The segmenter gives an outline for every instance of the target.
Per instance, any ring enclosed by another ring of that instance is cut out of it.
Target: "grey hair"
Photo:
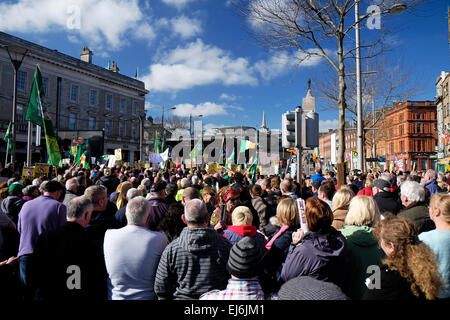
[[[42,184],[42,179],[38,178],[36,178],[32,181],[32,185],[34,185],[38,187]]]
[[[150,204],[143,196],[138,196],[128,201],[126,208],[126,213],[125,213],[128,223],[129,224],[140,225],[145,224],[149,214],[150,214]]]
[[[101,195],[104,193],[108,194],[107,193],[107,189],[105,186],[101,185],[92,185],[85,190],[84,195],[91,200],[94,205],[98,204],[101,198]]]
[[[185,210],[184,212],[186,221],[194,225],[200,225],[204,223],[206,219],[208,214],[207,210],[206,205],[202,200],[198,199],[193,199],[185,203]]]
[[[192,175],[191,181],[192,185],[196,185],[198,184],[200,180],[198,176],[194,175],[193,177]]]
[[[126,198],[128,198],[128,200],[130,200],[138,196],[141,196],[142,195],[141,191],[136,188],[132,188],[127,191]]]
[[[407,197],[408,201],[413,202],[421,202],[425,200],[425,192],[424,187],[417,182],[413,181],[406,181],[401,184],[400,188],[401,192],[401,195]]]
[[[445,173],[441,171],[438,173],[438,176],[437,181],[440,182],[445,181]]]
[[[402,182],[406,181],[406,176],[402,175],[401,175],[397,177],[397,182],[404,183]]]
[[[145,178],[141,181],[141,185],[143,185],[148,188],[149,186],[150,188],[151,180],[149,178]]]
[[[435,170],[431,169],[429,169],[426,171],[426,175],[431,179],[429,180],[435,180],[436,178],[436,174]]]
[[[180,184],[181,184],[181,188],[185,188],[190,187],[190,184],[188,179],[186,178],[182,178]]]
[[[67,218],[75,219],[77,220],[82,218],[84,214],[88,212],[93,210],[93,205],[91,200],[85,196],[80,196],[73,199],[68,203],[67,208]]]
[[[380,179],[382,179],[390,183],[392,182],[393,175],[392,177],[391,173],[385,172],[381,174]]]
[[[74,191],[74,189],[78,188],[80,184],[79,183],[77,178],[72,178],[68,180],[67,181],[65,185],[66,190]]]

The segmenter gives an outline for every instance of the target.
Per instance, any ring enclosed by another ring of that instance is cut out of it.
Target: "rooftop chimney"
[[[93,53],[88,47],[83,47],[83,49],[81,53],[80,54],[80,59],[85,62],[90,63],[92,63],[92,59]]]

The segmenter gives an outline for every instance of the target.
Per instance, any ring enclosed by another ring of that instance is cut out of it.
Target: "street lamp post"
[[[19,46],[15,46],[5,46],[5,48],[8,53],[9,57],[14,69],[14,82],[13,101],[12,124],[12,134],[13,152],[11,156],[11,161],[13,164],[15,160],[16,144],[16,120],[17,98],[17,79],[18,71],[28,51],[28,49]]]
[[[190,125],[190,129],[189,131],[191,138],[193,137],[192,126],[192,112],[190,115],[189,121]],[[203,115],[197,115],[199,116],[195,116],[199,118],[203,117]]]
[[[362,102],[361,79],[361,68],[360,45],[360,29],[359,22],[360,24],[359,7],[359,0],[355,0],[355,30],[356,52],[356,70],[357,92],[357,137],[358,159],[357,169],[364,170],[364,164],[363,141],[363,121]],[[394,4],[387,12],[391,14],[398,14],[404,11],[408,7],[403,4]]]
[[[175,110],[176,108],[177,107],[173,107],[167,108],[165,109],[163,105],[162,108],[162,118],[161,125],[162,127],[161,138],[164,132],[164,111],[171,110]]]

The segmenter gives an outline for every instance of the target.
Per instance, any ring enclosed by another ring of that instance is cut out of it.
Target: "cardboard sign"
[[[146,162],[145,164],[145,168],[148,169],[150,169],[151,165],[150,163]]]
[[[33,179],[35,174],[35,168],[33,167],[24,167],[23,170],[23,174],[22,176],[23,180],[29,179]]]
[[[40,177],[47,176],[49,171],[49,166],[48,164],[38,163],[35,166],[35,175],[36,177]]]
[[[118,161],[122,160],[122,150],[120,149],[115,149],[115,157],[116,161]]]

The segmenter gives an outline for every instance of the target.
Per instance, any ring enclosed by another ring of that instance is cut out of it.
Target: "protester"
[[[65,184],[66,192],[65,197],[63,203],[67,206],[70,201],[78,196],[78,192],[80,187],[80,185],[77,179],[78,178],[72,178],[68,180],[67,180]]]
[[[419,240],[416,227],[408,219],[390,214],[385,214],[383,219],[378,222],[374,228],[374,234],[386,256],[380,267],[379,280],[378,285],[368,286],[363,296],[364,300],[411,300],[421,299],[434,300],[439,296],[443,283],[435,256],[429,247]]]
[[[201,295],[199,300],[265,300],[265,295],[258,280],[257,276],[260,271],[263,254],[262,254],[258,245],[254,238],[247,236],[241,238],[242,239],[235,243],[231,249],[227,265],[227,269],[231,275],[225,290],[213,290]]]
[[[423,241],[433,252],[435,254],[439,264],[439,270],[445,283],[446,288],[443,289],[438,298],[450,298],[450,218],[450,195],[439,193],[431,197],[430,204],[429,213],[431,220],[435,223],[436,229],[430,231],[419,233],[419,240]]]
[[[372,187],[373,189],[373,178],[369,177],[367,177],[365,181],[364,188],[358,191],[357,195],[360,195],[373,196],[373,192]]]
[[[19,215],[17,227],[20,234],[20,242],[18,252],[20,267],[20,278],[22,289],[23,299],[27,301],[33,300],[35,296],[35,289],[32,278],[33,270],[33,258],[32,256],[36,242],[40,234],[45,231],[56,229],[65,223],[66,219],[66,207],[62,202],[65,196],[65,188],[58,182],[52,180],[45,184],[43,195],[33,200],[27,202],[23,205]]]
[[[401,200],[405,208],[398,213],[399,216],[405,217],[411,220],[415,225],[419,233],[429,231],[435,229],[434,222],[430,219],[429,210],[425,203],[425,191],[423,186],[416,182],[410,181],[405,181],[401,186]]]
[[[310,198],[306,200],[305,213],[308,231],[300,229],[292,234],[292,240],[286,260],[281,273],[281,277],[285,282],[298,276],[310,276],[319,280],[331,282],[343,288],[347,274],[347,256],[346,241],[342,234],[331,226],[333,215],[329,206],[322,200],[315,198]]]
[[[123,208],[122,208],[118,210],[115,214],[115,218],[117,222],[117,227],[119,228],[125,227],[128,223],[127,224],[126,213],[126,209],[128,202],[129,201],[134,198],[140,196],[142,196],[141,192],[137,189],[136,188],[132,188],[127,191],[126,197],[127,203]]]
[[[159,299],[198,299],[202,294],[215,289],[224,290],[226,287],[229,276],[226,266],[231,248],[231,243],[225,238],[217,233],[214,229],[208,228],[209,222],[209,216],[206,209],[206,205],[199,199],[194,199],[186,203],[185,208],[185,212],[182,216],[183,221],[188,227],[183,230],[178,238],[173,241],[167,246],[162,255],[157,269],[155,285],[155,291]]]
[[[348,211],[350,202],[355,195],[350,188],[340,188],[334,195],[332,201],[332,205],[333,219],[332,226],[336,229],[341,229],[344,225],[344,221]]]
[[[71,300],[83,300],[87,301],[93,298],[91,294],[96,291],[91,286],[95,283],[94,279],[88,278],[94,273],[93,270],[98,267],[94,257],[93,248],[89,241],[85,227],[89,222],[93,209],[92,203],[86,196],[81,196],[75,198],[70,201],[67,207],[67,221],[61,227],[43,232],[39,237],[36,243],[33,253],[33,273],[34,283],[38,291],[38,300],[64,301]],[[75,275],[80,277],[71,282],[70,277]]]
[[[149,230],[147,227],[150,214],[150,204],[143,196],[138,196],[130,199],[126,207],[126,217],[128,222],[127,226],[120,229],[112,230],[107,230],[105,234],[104,249],[105,262],[108,274],[108,300],[155,300],[157,297],[154,291],[154,284],[156,272],[161,255],[167,244],[167,240],[163,233]]]
[[[260,225],[259,228],[260,231],[263,231],[265,226],[268,224],[270,216],[268,215],[270,214],[268,205],[265,202],[262,197],[263,193],[262,187],[260,185],[254,184],[250,189],[250,194],[252,198],[251,203],[254,209],[257,211],[259,218]]]
[[[326,180],[326,178],[322,176],[322,172],[321,169],[317,168],[316,170],[315,168],[315,174],[311,176],[311,178],[310,179],[314,181],[322,182],[322,181]]]
[[[98,180],[97,180],[96,184],[102,185],[106,187],[108,196],[115,192],[116,188],[120,185],[120,181],[113,173],[113,169],[109,168],[105,168],[104,171],[104,175]]]
[[[280,187],[281,194],[284,195],[290,196],[293,200],[297,200],[298,197],[297,196],[294,191],[294,185],[290,180],[286,179],[281,182]]]
[[[340,287],[330,282],[316,279],[310,276],[300,276],[291,279],[282,285],[278,293],[278,300],[350,300],[342,291]]]
[[[317,198],[327,203],[331,210],[332,206],[332,200],[335,192],[335,188],[333,182],[329,181],[326,181],[322,183],[318,190],[318,196]]]
[[[207,207],[208,214],[211,215],[213,215],[212,214],[216,208],[216,194],[215,190],[211,187],[209,186],[205,186],[203,189],[202,197]]]
[[[21,183],[16,182],[9,185],[9,196],[2,200],[1,205],[1,209],[16,225],[18,221],[18,216],[20,211],[22,207],[25,202],[26,201],[22,199],[23,195],[22,191],[24,187]]]
[[[356,196],[351,200],[348,212],[345,219],[345,224],[340,231],[346,239],[348,254],[348,272],[351,276],[347,277],[344,290],[351,299],[358,300],[362,298],[365,290],[365,280],[368,276],[367,271],[369,266],[380,264],[383,254],[382,250],[378,247],[378,243],[376,239],[373,235],[373,226],[379,221],[381,216],[377,205],[374,199],[369,196]]]
[[[384,212],[388,212],[392,213],[396,215],[401,209],[401,203],[394,199],[394,195],[391,191],[391,186],[389,182],[384,179],[376,179],[373,184],[373,196],[379,208],[380,213],[383,215]]]
[[[235,208],[240,204],[240,193],[231,187],[224,193],[223,198],[222,205],[215,210],[212,217],[211,222],[218,221],[213,226],[212,222],[211,224],[216,230],[223,230],[227,228],[227,226],[232,224],[232,213]],[[222,211],[225,210],[224,216],[222,220]]]
[[[426,200],[428,203],[430,199],[435,193],[441,192],[441,190],[437,184],[436,177],[436,171],[432,169],[428,169],[425,174],[424,177],[425,187],[430,193]]]
[[[224,232],[224,236],[233,244],[237,243],[238,241],[247,236],[254,238],[257,245],[261,252],[261,256],[265,255],[266,250],[265,246],[267,242],[263,234],[259,233],[256,228],[256,227],[252,225],[253,216],[251,212],[247,207],[243,206],[238,206],[233,210],[232,215],[232,225],[228,226]]]
[[[184,206],[180,203],[176,202],[169,205],[169,206],[166,214],[158,226],[158,230],[165,233],[168,243],[169,243],[178,238],[182,231],[186,227],[182,219],[182,216],[184,212]]]

